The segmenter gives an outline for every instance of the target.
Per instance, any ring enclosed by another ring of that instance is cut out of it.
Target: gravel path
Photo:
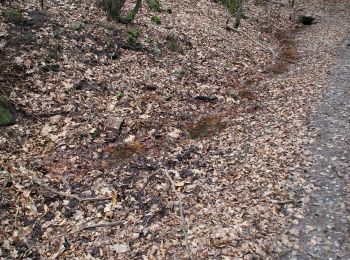
[[[308,146],[312,160],[312,164],[306,177],[308,181],[313,187],[313,191],[309,198],[309,202],[305,204],[305,216],[295,228],[300,231],[299,238],[299,246],[300,250],[296,256],[286,256],[285,259],[289,259],[293,258],[300,259],[350,259],[349,220],[349,204],[348,189],[350,173],[350,153],[349,155],[350,133],[349,123],[350,115],[350,37],[344,41],[344,47],[341,54],[342,59],[339,65],[335,67],[330,84],[330,90],[325,94],[323,99],[316,107],[311,116],[310,128],[316,133],[313,142]]]
[[[311,256],[321,259],[350,259],[349,240],[349,213],[347,191],[347,186],[349,179],[349,169],[350,156],[349,152],[350,136],[349,120],[350,116],[350,49],[348,45],[350,42],[349,38],[345,45],[346,47],[343,51],[343,59],[340,65],[336,68],[333,76],[331,82],[332,87],[311,117],[311,127],[317,131],[317,135],[314,143],[309,146],[312,153],[313,161],[309,177],[310,182],[315,186],[315,191],[310,197],[309,207],[306,213],[306,217],[302,223],[302,243],[307,254],[301,255],[300,259],[307,259]]]

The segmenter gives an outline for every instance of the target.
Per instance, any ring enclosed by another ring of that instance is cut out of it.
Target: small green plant
[[[161,54],[162,52],[162,44],[160,42],[156,42],[156,43],[153,49],[151,50],[156,54]]]
[[[160,1],[158,0],[148,0],[148,4],[150,8],[152,11],[161,12],[161,8]]]
[[[142,49],[140,43],[138,43],[138,39],[140,35],[140,33],[138,29],[137,28],[133,28],[128,31],[127,41],[124,47],[127,49],[136,50]]]
[[[158,25],[162,22],[161,21],[159,16],[152,16],[151,18],[151,22],[154,24]]]
[[[10,9],[10,10],[5,11],[5,16],[9,21],[14,23],[16,24],[20,24],[24,22],[24,19],[22,13],[18,10],[14,9]]]
[[[129,30],[128,33],[128,42],[133,43],[131,42],[136,42],[140,34],[139,30],[137,28],[133,28]]]
[[[128,23],[129,23],[133,21],[136,15],[135,13],[131,12],[127,14],[124,19],[126,20],[123,22]]]
[[[164,100],[168,102],[172,100],[172,96],[173,95],[169,94],[165,96],[164,99]]]
[[[149,37],[146,37],[145,42],[149,44],[151,44],[153,41],[153,39]]]
[[[186,73],[185,69],[181,67],[176,68],[172,73],[172,76],[176,79],[180,79],[184,78],[184,77]]]
[[[174,37],[168,36],[167,39],[167,45],[169,50],[173,52],[180,52],[181,50],[181,49],[178,43]]]
[[[116,92],[115,96],[117,101],[118,101],[125,95],[121,92]]]
[[[91,130],[90,133],[92,140],[94,140],[98,137],[100,136],[101,132],[99,129],[95,129],[95,128]]]
[[[231,62],[227,61],[225,61],[224,66],[225,69],[228,70],[232,68],[232,66]]]

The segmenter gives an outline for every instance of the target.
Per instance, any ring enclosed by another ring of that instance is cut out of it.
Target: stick
[[[96,224],[83,227],[80,228],[75,231],[69,232],[64,234],[58,235],[49,239],[55,239],[70,235],[78,233],[84,230],[96,228],[101,227],[108,227],[117,225],[122,224],[122,221],[114,221],[116,222],[112,222],[102,223]]]
[[[166,176],[169,180],[171,184],[173,191],[177,194],[179,202],[180,219],[181,223],[181,228],[184,236],[186,248],[186,251],[188,258],[192,260],[194,258],[192,258],[188,240],[188,229],[185,221],[183,209],[183,205],[181,195],[181,193],[176,190],[174,181],[173,180],[169,174],[165,171],[165,174]]]
[[[35,183],[49,191],[50,191],[62,197],[70,198],[71,199],[75,199],[79,201],[79,202],[90,201],[96,201],[107,200],[112,199],[112,196],[102,197],[98,197],[82,198],[77,195],[71,194],[64,192],[59,191],[45,184],[40,181],[35,177],[32,178],[32,179],[34,183]]]
[[[88,226],[83,227],[78,229],[78,230],[63,234],[50,238],[52,240],[66,236],[78,233],[84,230],[101,227],[107,227],[114,226],[120,224],[122,224],[122,221],[117,221],[115,222],[101,223]],[[22,257],[24,257],[31,251],[36,247],[39,246],[39,243],[36,243],[23,253]]]

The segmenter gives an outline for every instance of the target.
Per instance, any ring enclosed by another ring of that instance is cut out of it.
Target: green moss
[[[14,9],[10,9],[10,10],[5,11],[5,17],[10,21],[16,24],[21,24],[24,20],[24,19],[21,12],[18,10]]]
[[[129,36],[134,38],[137,39],[139,37],[140,33],[138,29],[137,28],[133,28],[129,30],[128,33]]]
[[[138,43],[138,39],[140,34],[139,30],[137,28],[133,28],[128,31],[127,41],[125,45],[125,48],[133,50],[136,50],[141,49],[141,45]]]
[[[152,11],[154,11],[161,12],[161,8],[160,1],[158,0],[149,0],[147,1],[149,6]]]
[[[151,22],[154,24],[158,25],[162,22],[161,21],[159,16],[152,16],[151,18]]]
[[[8,125],[13,124],[15,120],[13,115],[11,112],[10,106],[9,104],[4,98],[0,97],[0,126],[4,126]]]

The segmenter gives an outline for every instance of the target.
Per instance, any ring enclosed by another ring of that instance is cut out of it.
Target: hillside
[[[1,224],[0,239],[1,245],[0,256],[5,259],[24,258],[95,259],[220,259],[274,259],[298,248],[293,237],[297,232],[288,228],[303,218],[306,196],[313,188],[305,175],[311,163],[307,145],[312,143],[314,133],[309,128],[309,116],[315,102],[319,101],[326,90],[330,72],[338,59],[337,52],[349,30],[349,1],[302,1],[293,9],[287,1],[246,1],[244,7],[245,18],[237,31],[233,30],[232,21],[226,26],[228,15],[226,8],[216,1],[161,1],[163,12],[152,11],[145,1],[132,24],[123,24],[110,20],[96,3],[76,0],[47,1],[41,11],[36,1],[26,0],[0,4],[0,95],[6,97],[15,120],[12,125],[0,128],[0,177],[1,181],[0,218]],[[317,21],[308,27],[297,22],[297,15],[313,15]],[[156,15],[160,24],[150,21]]]

